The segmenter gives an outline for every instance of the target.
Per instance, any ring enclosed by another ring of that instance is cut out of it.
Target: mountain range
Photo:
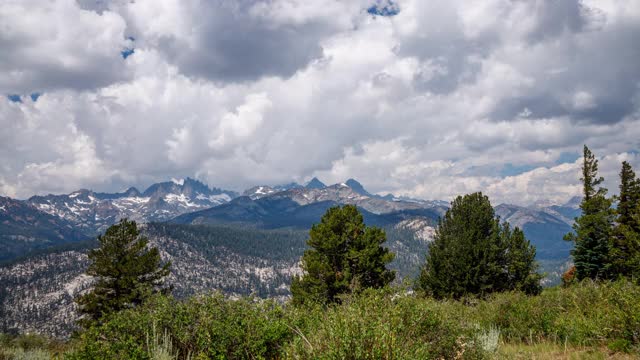
[[[69,194],[59,195],[34,196],[25,201],[41,211],[68,221],[90,236],[102,232],[108,227],[122,218],[127,218],[142,222],[165,221],[181,214],[211,207],[225,203],[238,196],[235,192],[209,187],[201,182],[190,178],[158,183],[151,185],[143,193],[132,187],[121,193],[97,193],[90,190],[82,189]]]
[[[96,246],[95,236],[124,216],[142,223],[143,232],[160,251],[163,259],[173,263],[171,279],[178,297],[217,289],[231,295],[253,294],[263,297],[287,298],[291,276],[300,273],[299,260],[306,247],[305,240],[309,229],[332,206],[350,204],[358,206],[367,224],[382,227],[387,233],[387,246],[397,255],[391,266],[397,272],[399,280],[416,276],[435,232],[435,226],[448,207],[445,201],[415,199],[370,193],[357,180],[349,179],[343,183],[326,185],[316,178],[304,185],[293,183],[275,186],[256,186],[241,193],[212,188],[197,180],[188,178],[153,184],[142,193],[133,187],[119,193],[102,193],[81,189],[70,194],[37,196],[21,201],[0,196],[0,263],[0,327],[0,331],[34,331],[64,337],[72,330],[76,315],[73,297],[91,286],[91,279],[83,274],[88,263],[87,250]],[[572,218],[579,213],[579,199],[573,199],[568,204],[539,204],[530,207],[502,204],[495,207],[496,214],[514,226],[520,227],[537,249],[538,259],[547,275],[546,283],[556,282],[567,265],[571,244],[563,241],[562,236],[571,230]]]
[[[351,179],[339,184],[326,185],[315,177],[305,185],[294,183],[275,186],[255,186],[241,193],[210,187],[195,179],[187,178],[153,184],[142,192],[133,187],[119,193],[103,193],[82,189],[69,194],[34,196],[26,200],[18,200],[0,197],[0,237],[1,261],[27,254],[32,250],[90,239],[103,232],[109,226],[126,217],[142,223],[165,222],[180,224],[232,224],[270,229],[288,227],[307,229],[330,207],[342,204],[352,204],[359,207],[369,225],[388,226],[410,219],[425,219],[434,224],[449,206],[445,201],[403,198],[390,195],[382,196],[370,193],[358,181]],[[575,198],[563,205],[536,204],[530,207],[502,204],[495,207],[496,213],[504,220],[523,229],[530,240],[537,246],[540,258],[567,258],[571,244],[558,241],[566,233],[570,231],[573,220],[579,213],[579,198]]]

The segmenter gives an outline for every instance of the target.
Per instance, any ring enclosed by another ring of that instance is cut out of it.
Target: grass
[[[160,296],[141,308],[117,313],[102,325],[87,330],[75,342],[67,344],[66,359],[116,358],[157,359],[426,359],[434,358],[459,359],[640,359],[640,287],[624,280],[613,283],[584,282],[568,288],[545,289],[541,295],[532,297],[519,293],[497,294],[485,300],[441,301],[421,297],[395,289],[367,291],[359,296],[345,298],[342,305],[297,307],[249,298],[230,300],[219,294],[194,297],[183,302]],[[0,338],[0,354],[18,354],[19,349],[33,352],[30,358],[38,359],[39,351],[61,352],[38,338]]]
[[[6,349],[0,349],[0,359],[15,360],[47,360],[51,359],[51,353],[46,349],[37,349],[25,350],[21,348],[8,348]]]
[[[500,344],[499,351],[495,354],[494,358],[498,360],[517,359],[546,360],[589,360],[612,359],[623,360],[638,359],[638,355],[617,352],[613,352],[605,347],[579,346],[566,346],[550,342],[539,342],[534,344],[516,343],[510,343]]]
[[[61,356],[68,348],[67,344],[54,340],[48,339],[42,336],[34,334],[12,335],[0,333],[0,360],[35,360],[57,358]]]

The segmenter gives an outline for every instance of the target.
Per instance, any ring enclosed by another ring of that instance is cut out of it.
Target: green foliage
[[[439,300],[415,296],[401,289],[368,289],[355,296],[346,296],[341,304],[324,305],[312,303],[301,306],[283,306],[271,301],[256,301],[250,298],[228,299],[219,294],[196,297],[181,302],[165,296],[156,296],[141,307],[122,311],[81,334],[73,351],[67,354],[68,359],[148,359],[161,356],[183,359],[365,359],[484,358],[500,353],[500,347],[522,344],[556,344],[564,348],[571,347],[609,348],[613,351],[640,353],[640,286],[623,279],[615,282],[597,282],[586,280],[565,288],[559,287],[544,290],[539,296],[531,297],[519,292],[495,293],[484,299],[471,298],[466,301]]]
[[[629,162],[623,161],[620,173],[620,193],[618,197],[617,216],[616,222],[630,227],[635,231],[640,231],[640,223],[636,217],[640,200],[640,179],[637,179],[635,174]]]
[[[390,291],[368,289],[358,296],[347,298],[341,305],[326,307],[316,304],[305,307],[292,308],[296,336],[283,348],[283,358],[290,359],[467,359],[482,358],[483,354],[480,344],[475,342],[476,330],[456,321],[447,318],[443,312],[433,307],[432,303],[412,296],[396,294]]]
[[[73,359],[120,358],[151,359],[153,355],[159,353],[159,347],[149,340],[149,334],[157,334],[157,330],[164,334],[163,346],[165,354],[170,349],[172,354],[177,354],[178,358],[207,359],[268,359],[277,357],[281,345],[290,339],[293,333],[288,324],[281,306],[272,301],[255,301],[249,298],[230,300],[218,294],[194,297],[182,302],[163,296],[157,296],[143,306],[136,309],[125,310],[115,314],[105,323],[90,328],[81,335],[79,344],[69,358]]]
[[[613,212],[611,208],[612,203],[610,199],[606,198],[607,189],[598,186],[602,183],[603,178],[597,176],[598,166],[598,161],[585,144],[584,149],[584,157],[582,169],[583,197],[581,205],[582,215],[577,218],[573,227],[574,233],[565,234],[565,240],[576,242],[572,254],[576,270],[576,279],[581,280],[586,278],[597,279],[603,279],[611,276],[610,270],[609,243],[613,221]]]
[[[67,346],[59,341],[52,340],[36,334],[9,335],[0,333],[0,360],[31,360],[50,359],[60,355],[66,350]]]
[[[100,247],[89,252],[90,265],[86,273],[96,278],[94,288],[89,292],[79,296],[76,300],[80,307],[80,311],[84,316],[81,321],[82,325],[86,327],[112,313],[142,304],[148,297],[157,292],[168,290],[160,288],[164,279],[169,273],[170,262],[162,265],[158,248],[147,248],[148,239],[141,236],[134,221],[123,219],[117,224],[112,226],[106,230],[105,234],[98,237]]]
[[[630,226],[623,224],[617,224],[613,231],[610,253],[611,268],[610,272],[612,277],[621,276],[633,278],[640,282],[640,232],[634,231]]]
[[[50,340],[42,336],[35,334],[9,335],[10,334],[0,334],[0,346],[5,347],[11,347],[20,348],[24,350],[42,349],[49,348]]]
[[[51,359],[51,355],[47,350],[43,349],[39,349],[25,350],[21,348],[12,348],[10,349],[0,349],[0,360],[47,360]]]
[[[307,243],[311,248],[305,252],[302,258],[302,267],[305,273],[302,277],[296,277],[292,280],[291,289],[294,303],[299,304],[310,302],[328,303],[339,302],[339,295],[357,292],[367,288],[380,288],[389,284],[395,277],[395,273],[387,269],[386,265],[392,261],[395,255],[382,246],[386,240],[385,232],[378,228],[365,226],[362,215],[354,205],[347,205],[343,207],[333,207],[327,210],[320,223],[314,225],[310,231]]]
[[[618,205],[616,211],[616,224],[613,230],[611,241],[610,255],[611,269],[612,276],[617,276],[634,277],[640,280],[640,179],[637,179],[630,164],[625,161],[622,164],[622,168],[620,174],[620,193],[618,197]]]
[[[328,307],[313,303],[303,307],[283,307],[271,301],[257,301],[247,298],[229,300],[218,294],[194,298],[181,302],[165,297],[159,297],[139,308],[123,311],[111,317],[105,323],[91,328],[82,334],[74,351],[66,356],[70,359],[151,359],[160,354],[181,359],[297,359],[304,358],[327,359],[404,359],[427,358],[482,358],[482,349],[475,342],[476,328],[466,328],[445,318],[441,312],[432,308],[432,304],[411,296],[396,297],[389,291],[367,290],[360,296],[349,298],[342,304]],[[158,341],[158,333],[165,334]]]
[[[451,207],[439,222],[434,241],[430,245],[425,264],[418,279],[417,288],[436,298],[459,298],[469,295],[485,295],[495,292],[511,290],[521,290],[531,294],[539,293],[541,289],[540,284],[541,275],[536,272],[535,249],[518,228],[511,230],[508,223],[501,224],[496,216],[488,198],[480,193],[459,196],[453,201]]]

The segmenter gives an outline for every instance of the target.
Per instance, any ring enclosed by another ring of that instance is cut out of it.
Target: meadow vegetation
[[[571,286],[546,289],[538,296],[529,296],[519,292],[495,293],[485,299],[438,300],[421,296],[400,288],[369,289],[356,296],[345,295],[340,304],[296,306],[252,298],[230,299],[217,292],[180,301],[163,295],[155,296],[143,306],[113,314],[101,324],[91,327],[67,343],[64,354],[49,343],[39,340],[3,337],[0,359],[24,358],[37,359],[45,352],[69,359],[401,359],[415,359],[568,358],[634,358],[640,355],[640,286],[629,281],[599,282],[587,280]],[[12,357],[20,351],[33,353],[31,357]]]

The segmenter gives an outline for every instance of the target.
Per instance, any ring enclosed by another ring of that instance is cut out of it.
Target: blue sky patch
[[[508,163],[504,165],[500,171],[500,176],[504,177],[509,176],[515,176],[532,170],[540,166],[532,165],[515,165],[511,163]]]
[[[385,1],[376,1],[378,2],[367,9],[367,13],[378,16],[383,16],[388,17],[397,15],[400,11],[398,5],[390,0]]]
[[[124,60],[135,53],[135,49],[132,43],[131,47],[128,47],[121,51],[121,56],[122,56]],[[129,36],[125,39],[133,43],[134,41],[135,43],[135,39],[133,36]]]
[[[134,54],[135,50],[133,48],[131,49],[126,49],[120,52],[122,56],[124,60],[125,59]]]
[[[30,94],[30,96],[32,100],[32,101],[36,102],[41,95],[41,93],[37,92],[33,92],[35,93]]]
[[[7,95],[8,100],[12,101],[13,102],[22,102],[21,96],[16,94],[11,94]]]
[[[582,155],[576,152],[562,152],[559,157],[555,162],[556,166],[557,165],[565,163],[573,163]]]

